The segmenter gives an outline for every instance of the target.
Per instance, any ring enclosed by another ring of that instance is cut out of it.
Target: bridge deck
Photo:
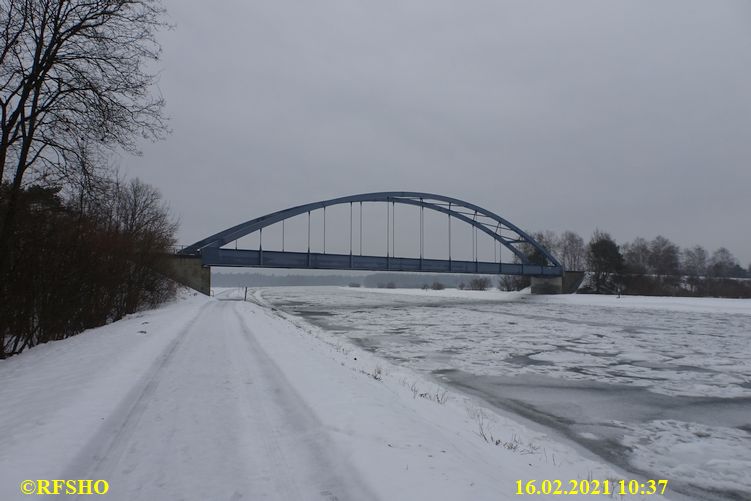
[[[312,269],[330,269],[376,271],[396,271],[442,273],[498,274],[535,276],[560,276],[564,273],[560,266],[543,266],[527,264],[477,261],[448,260],[338,254],[330,254],[282,251],[270,251],[214,248],[208,247],[201,250],[202,265],[207,266]]]

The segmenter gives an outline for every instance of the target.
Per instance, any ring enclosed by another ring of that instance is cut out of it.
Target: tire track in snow
[[[242,305],[233,305],[236,323],[246,347],[242,351],[246,358],[246,370],[249,377],[257,383],[245,396],[249,405],[258,412],[258,419],[272,436],[265,435],[264,448],[277,460],[280,467],[290,468],[294,478],[288,479],[298,484],[297,490],[302,494],[288,499],[317,499],[335,501],[375,499],[354,469],[343,460],[332,440],[328,436],[324,426],[289,382],[283,373],[261,346],[240,309]]]
[[[105,479],[111,484],[107,498],[113,501],[171,499],[187,501],[304,500],[342,501],[372,499],[356,472],[339,457],[326,431],[269,356],[265,354],[240,312],[238,303],[215,301],[204,305],[186,327],[171,341],[145,374],[67,467],[63,478]]]
[[[140,417],[144,412],[148,399],[155,391],[159,382],[158,375],[173,358],[177,349],[185,340],[187,334],[205,311],[210,303],[204,304],[186,325],[164,349],[152,366],[105,421],[100,429],[88,442],[77,456],[65,470],[62,478],[97,478],[91,474],[101,469],[104,462],[122,454],[119,446],[127,441],[127,437],[133,433]]]

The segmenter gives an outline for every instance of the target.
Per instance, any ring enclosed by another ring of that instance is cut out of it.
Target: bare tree
[[[531,280],[529,276],[509,275],[500,275],[498,283],[498,289],[504,291],[519,291],[524,289],[530,286]]]
[[[647,274],[650,270],[650,257],[651,253],[649,244],[644,238],[638,237],[631,243],[624,244],[623,249],[623,253],[626,269],[628,273],[637,274]]]
[[[705,275],[706,277],[708,265],[708,255],[706,250],[700,244],[682,251],[682,271],[687,277],[687,282],[691,289],[691,293],[698,293],[702,288]]]
[[[545,230],[535,234],[539,243],[547,250],[552,253],[558,253],[560,240],[558,236],[554,231],[550,230]]]
[[[536,241],[548,252],[554,255],[558,254],[559,240],[555,232],[548,230],[543,232],[539,231],[531,234],[530,237]],[[529,260],[532,264],[543,265],[549,264],[547,259],[542,252],[532,245],[526,242],[525,242],[518,246],[522,253],[526,255]],[[514,262],[519,261],[516,258]]]
[[[565,231],[561,236],[559,240],[559,254],[563,265],[566,270],[583,270],[585,266],[586,254],[586,249],[582,237],[572,231]]]
[[[9,182],[8,198],[4,213],[0,215],[0,271],[7,262],[19,194],[26,180],[49,183],[84,182],[115,148],[136,152],[136,138],[140,136],[153,139],[161,138],[165,132],[162,99],[148,94],[155,77],[144,68],[146,61],[157,59],[161,51],[154,34],[165,25],[161,0],[0,0],[0,125],[0,180]]]
[[[144,308],[158,304],[170,298],[174,292],[174,284],[155,270],[157,263],[173,244],[176,227],[158,193],[154,188],[135,180],[129,183],[108,183],[106,196],[85,199],[83,206],[78,196],[61,197],[59,188],[32,187],[23,189],[19,200],[18,229],[12,244],[16,258],[11,272],[0,280],[0,360],[37,344],[69,337],[85,329],[103,324]],[[9,189],[8,185],[0,185],[0,195]],[[0,197],[0,209],[7,197]]]
[[[649,260],[650,267],[653,273],[664,276],[672,276],[679,274],[679,255],[680,251],[677,245],[676,245],[666,238],[662,236],[658,236],[650,242],[649,247],[650,251]]]
[[[734,271],[739,268],[737,259],[735,257],[727,248],[721,247],[715,251],[712,255],[708,269],[711,275],[718,277],[729,277],[734,275]]]
[[[163,289],[167,282],[154,272],[162,253],[168,252],[174,245],[174,235],[177,229],[177,224],[170,216],[168,208],[162,199],[159,190],[134,178],[124,186],[120,185],[114,187],[116,224],[118,231],[123,237],[123,251],[128,257],[127,265],[128,271],[120,285],[122,291],[120,303],[116,305],[116,318],[134,311],[143,303],[157,304],[172,291]],[[147,290],[153,296],[147,297]]]
[[[475,277],[470,280],[467,288],[470,290],[483,291],[490,287],[491,283],[490,278],[486,277]]]
[[[704,276],[707,271],[707,267],[708,255],[706,250],[701,246],[698,245],[683,251],[682,260],[683,272],[690,277],[695,277]]]

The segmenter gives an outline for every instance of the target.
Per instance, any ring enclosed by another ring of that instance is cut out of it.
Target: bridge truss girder
[[[380,271],[409,271],[547,276],[559,276],[563,274],[563,268],[556,258],[537,242],[522,230],[497,214],[465,201],[441,195],[417,192],[377,192],[350,196],[306,204],[265,215],[229,228],[197,242],[181,250],[180,254],[201,256],[204,266],[229,266],[363,270]],[[364,202],[382,202],[415,206],[446,214],[450,223],[452,218],[464,222],[483,232],[508,249],[519,259],[520,263],[510,263],[450,260],[445,260],[388,256],[372,256],[354,255],[350,245],[350,254],[336,254],[300,252],[224,249],[224,245],[269,226],[299,215],[322,209],[335,205],[360,203]],[[516,245],[526,243],[535,248],[548,264],[542,265],[530,263],[527,256]]]

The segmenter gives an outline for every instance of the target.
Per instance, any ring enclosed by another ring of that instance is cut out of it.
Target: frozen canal
[[[547,297],[495,292],[473,293],[408,291],[404,294],[337,288],[280,288],[263,290],[263,298],[278,307],[399,364],[431,374],[458,390],[472,394],[501,409],[519,414],[578,443],[608,461],[645,478],[669,479],[671,489],[697,499],[751,499],[751,301],[732,300],[569,296]]]

